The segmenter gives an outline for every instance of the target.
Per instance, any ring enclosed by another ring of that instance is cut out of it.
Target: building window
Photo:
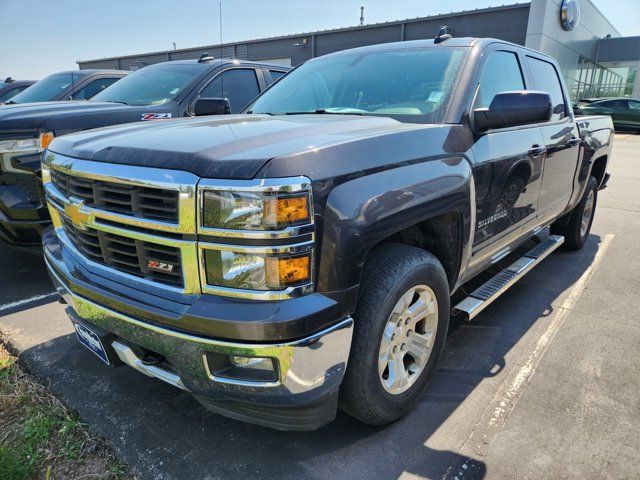
[[[571,94],[573,102],[581,99],[598,97],[619,96],[623,96],[625,89],[625,81],[622,76],[618,73],[601,65],[599,65],[583,56],[580,56]]]

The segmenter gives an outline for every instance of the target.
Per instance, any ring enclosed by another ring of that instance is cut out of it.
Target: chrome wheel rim
[[[390,394],[397,395],[407,391],[418,379],[424,370],[431,355],[437,330],[438,318],[438,306],[435,294],[431,288],[425,285],[418,285],[405,292],[396,304],[385,326],[379,350],[378,363],[379,377],[383,387]]]
[[[581,224],[581,228],[580,232],[582,238],[587,234],[593,212],[594,202],[594,194],[593,190],[590,190],[584,207],[582,219]]]

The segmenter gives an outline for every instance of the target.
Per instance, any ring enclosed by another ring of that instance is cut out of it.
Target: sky
[[[178,49],[220,43],[219,0],[0,0],[0,78],[38,79],[56,71],[77,69],[76,61],[171,49],[176,41]],[[361,5],[365,6],[365,24],[515,3],[508,0],[395,0],[222,0],[223,42],[229,42],[358,25]],[[640,0],[591,0],[623,35],[640,35]]]

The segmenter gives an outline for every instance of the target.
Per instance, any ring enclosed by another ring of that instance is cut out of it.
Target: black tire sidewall
[[[570,234],[573,238],[570,239],[573,245],[580,247],[584,245],[590,233],[592,225],[594,220],[598,196],[597,181],[594,177],[590,177],[582,199],[581,200],[573,215],[570,225]],[[588,227],[584,235],[581,234],[581,230],[582,220],[588,196],[590,191],[593,191],[594,196],[592,212]]]
[[[448,327],[449,313],[449,295],[448,286],[442,268],[436,263],[426,261],[415,265],[400,278],[379,280],[389,282],[391,287],[383,298],[367,298],[367,301],[382,301],[374,317],[368,326],[371,330],[367,336],[361,336],[354,341],[366,341],[365,371],[359,372],[363,377],[363,389],[373,414],[382,421],[392,421],[403,415],[417,402],[424,391],[434,370],[445,342]],[[434,292],[438,305],[438,324],[433,349],[427,364],[417,381],[406,391],[398,395],[389,394],[383,387],[379,377],[378,366],[378,354],[383,333],[389,318],[395,305],[401,296],[413,287],[422,284],[429,286]],[[356,309],[355,317],[357,323],[360,310]],[[372,314],[369,308],[366,314]],[[353,332],[357,335],[361,332]]]

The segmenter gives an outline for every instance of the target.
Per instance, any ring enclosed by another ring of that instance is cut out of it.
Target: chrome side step
[[[564,236],[552,235],[527,252],[520,258],[475,290],[466,298],[456,305],[453,310],[454,315],[460,313],[467,316],[467,320],[471,320],[514,284],[534,267],[564,243]]]

